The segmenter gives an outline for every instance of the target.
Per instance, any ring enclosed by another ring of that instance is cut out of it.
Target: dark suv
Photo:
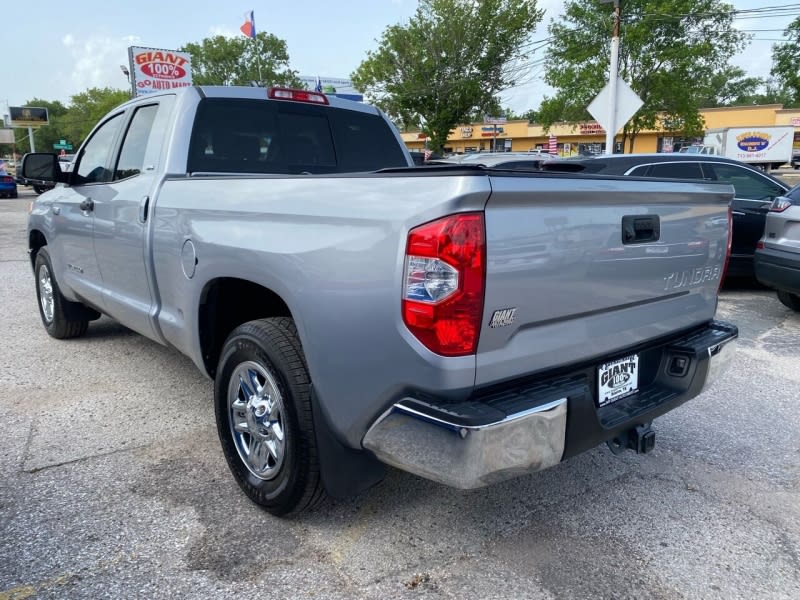
[[[735,197],[731,204],[733,223],[732,248],[728,276],[754,278],[753,258],[757,244],[764,230],[766,216],[775,198],[783,195],[791,188],[786,183],[749,165],[721,157],[708,155],[660,153],[656,154],[635,154],[605,155],[588,158],[556,160],[545,162],[541,169],[547,171],[563,171],[610,175],[651,177],[665,179],[699,180],[732,184],[735,190]]]

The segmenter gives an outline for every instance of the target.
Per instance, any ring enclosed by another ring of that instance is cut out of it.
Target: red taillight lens
[[[3,183],[13,183],[14,181],[13,177],[9,176],[2,176],[0,179],[2,179]]]
[[[329,105],[328,97],[322,93],[288,88],[275,87],[269,89],[267,98],[281,100],[289,100],[301,102],[305,102],[314,104]]]
[[[770,212],[777,212],[779,213],[784,211],[792,205],[791,201],[788,197],[779,196],[774,199],[772,204],[770,208]]]
[[[718,288],[718,294],[724,283],[727,273],[731,253],[732,243],[733,227],[732,210],[730,206],[728,206],[727,218],[728,228],[727,243],[726,252],[722,274]]]
[[[483,307],[486,253],[485,242],[485,229],[483,213],[461,213],[434,221],[410,230],[407,243],[402,308],[404,322],[413,335],[430,350],[443,356],[461,356],[475,353],[478,343]]]

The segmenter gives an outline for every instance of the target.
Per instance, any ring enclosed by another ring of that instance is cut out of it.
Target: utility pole
[[[620,19],[621,13],[620,4],[620,0],[601,0],[602,3],[610,3],[613,1],[614,8],[613,17],[613,29],[611,43],[610,70],[609,79],[609,104],[608,108],[609,112],[608,123],[610,124],[606,131],[606,154],[611,155],[614,151],[614,144],[615,136],[618,124],[616,123],[617,101],[617,89],[620,34]]]

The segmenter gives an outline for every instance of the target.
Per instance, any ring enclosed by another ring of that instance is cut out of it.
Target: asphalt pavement
[[[651,455],[613,455],[604,445],[546,471],[470,492],[461,492],[394,470],[375,488],[349,501],[327,501],[315,511],[290,520],[274,518],[247,501],[228,472],[216,436],[211,398],[212,386],[187,359],[104,318],[91,325],[86,338],[59,342],[48,337],[40,323],[25,242],[26,208],[33,195],[23,187],[20,200],[0,200],[0,305],[3,314],[0,339],[0,600],[28,598],[383,598],[800,598],[800,316],[782,306],[771,291],[751,286],[723,290],[718,317],[738,323],[742,335],[735,363],[724,379],[699,397],[655,422],[657,445]]]

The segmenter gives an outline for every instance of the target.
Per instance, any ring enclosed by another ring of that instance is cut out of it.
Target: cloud
[[[71,34],[67,34],[61,41],[66,49],[66,57],[72,67],[71,72],[59,82],[61,89],[68,90],[68,96],[92,87],[110,87],[123,90],[128,84],[120,69],[120,65],[128,65],[128,46],[140,43],[140,38],[132,35],[119,37],[93,36],[80,40]]]
[[[211,36],[223,36],[227,38],[232,38],[237,36],[241,34],[238,29],[234,29],[230,27],[222,25],[217,25],[209,28],[209,32]]]

